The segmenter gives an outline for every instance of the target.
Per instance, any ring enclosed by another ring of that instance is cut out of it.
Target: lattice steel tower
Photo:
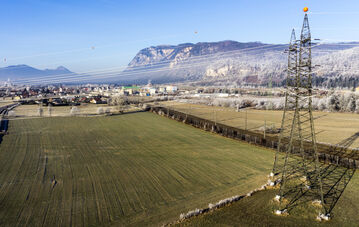
[[[280,181],[280,192],[278,198],[280,202],[280,212],[288,211],[292,208],[305,200],[310,201],[315,200],[322,204],[322,214],[327,215],[324,204],[322,182],[317,150],[312,111],[312,76],[311,37],[307,13],[305,15],[300,40],[296,40],[294,29],[292,33],[288,51],[288,64],[286,84],[285,104],[282,121],[280,137],[274,163],[273,171],[270,176]]]

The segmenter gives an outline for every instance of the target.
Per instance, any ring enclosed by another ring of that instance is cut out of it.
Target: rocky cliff
[[[275,84],[279,85],[284,81],[287,61],[287,57],[284,51],[288,46],[285,44],[266,44],[258,42],[241,43],[234,41],[221,41],[223,42],[201,43],[194,44],[188,43],[177,45],[168,45],[154,46],[143,49],[137,54],[129,64],[126,71],[128,75],[127,79],[135,79],[138,81],[144,81],[150,79],[154,82],[195,81],[210,84],[231,84],[235,85],[244,84],[267,84],[270,80]],[[322,65],[314,70],[315,74],[322,77],[334,77],[343,76],[358,77],[359,73],[359,50],[358,43],[337,43],[335,44],[329,44],[313,45],[313,64],[317,64]]]

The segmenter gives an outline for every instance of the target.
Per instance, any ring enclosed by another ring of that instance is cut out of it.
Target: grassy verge
[[[209,213],[189,219],[177,225],[178,226],[357,226],[359,222],[359,218],[357,214],[359,209],[359,196],[357,192],[359,185],[359,176],[355,174],[348,187],[337,204],[333,211],[331,220],[327,221],[319,222],[315,220],[317,214],[313,205],[308,204],[304,206],[298,207],[293,210],[289,216],[277,216],[273,214],[273,210],[278,206],[277,202],[273,201],[274,196],[278,193],[277,190],[271,190],[261,191],[232,204]]]

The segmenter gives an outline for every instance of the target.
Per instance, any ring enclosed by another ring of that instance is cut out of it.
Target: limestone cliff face
[[[254,42],[242,43],[234,41],[223,41],[219,42],[187,43],[177,45],[170,45],[152,46],[141,50],[128,65],[127,71],[136,71],[136,80],[140,82],[139,78],[146,80],[150,79],[154,82],[196,81],[202,84],[255,84],[266,84],[270,81],[279,85],[282,83],[286,76],[287,55],[282,52],[287,48],[287,44],[266,44],[258,42]],[[337,44],[324,44],[314,47],[312,51],[313,59],[313,65],[318,64],[322,66],[314,71],[315,75],[327,78],[346,76],[355,77],[359,77],[359,43],[339,43]]]
[[[141,50],[133,59],[128,66],[133,67],[153,64],[162,62],[165,63],[165,62],[173,65],[177,64],[192,57],[198,56],[202,56],[212,54],[223,52],[233,51],[247,48],[263,46],[268,45],[257,42],[244,43],[240,43],[235,41],[223,41],[221,42],[215,42],[211,43],[207,42],[194,44],[190,43],[181,44],[176,46],[170,45],[153,46]]]

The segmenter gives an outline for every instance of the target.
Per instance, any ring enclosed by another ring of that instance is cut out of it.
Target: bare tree
[[[77,106],[73,106],[70,110],[70,115],[74,116],[78,114],[79,112],[79,108]]]
[[[48,104],[48,114],[51,118],[52,112],[52,105],[50,104]]]
[[[356,100],[357,102],[355,95],[353,94],[351,94],[348,98],[346,109],[346,111],[350,112],[354,112],[356,109]]]
[[[357,99],[356,102],[356,107],[355,112],[358,113],[359,113],[359,99]]]
[[[43,115],[43,110],[41,106],[40,107],[39,105],[38,109],[37,113],[38,111],[38,116],[42,117]]]
[[[102,107],[98,107],[97,110],[97,114],[104,114],[104,109]]]
[[[339,111],[340,109],[340,101],[338,95],[334,93],[335,94],[333,94],[328,98],[327,103],[327,109],[331,111]]]

